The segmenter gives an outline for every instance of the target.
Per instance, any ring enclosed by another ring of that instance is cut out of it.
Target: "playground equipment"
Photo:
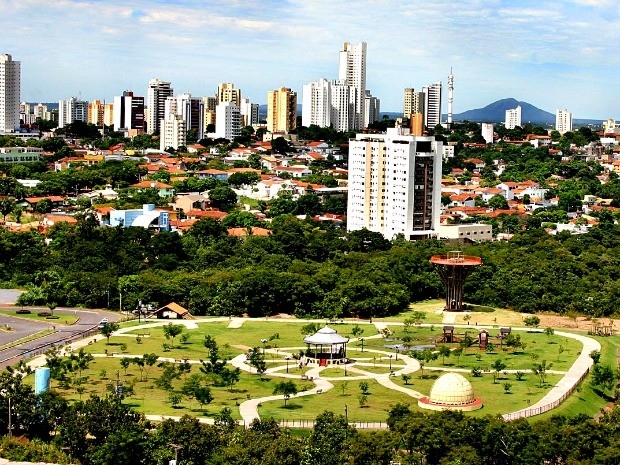
[[[461,251],[452,251],[444,255],[436,255],[431,257],[430,262],[437,270],[446,288],[446,292],[445,311],[463,311],[463,285],[468,275],[473,271],[474,267],[482,265],[482,260],[480,257],[463,255]]]

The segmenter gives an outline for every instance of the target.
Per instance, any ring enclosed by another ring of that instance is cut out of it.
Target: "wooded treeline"
[[[121,296],[123,309],[134,310],[140,301],[162,305],[175,301],[197,314],[265,316],[279,313],[332,318],[355,316],[366,318],[396,314],[414,302],[443,295],[443,285],[428,261],[431,255],[448,251],[455,247],[432,240],[416,242],[386,241],[381,235],[367,231],[348,232],[335,228],[321,230],[313,221],[300,221],[290,215],[274,218],[271,236],[229,237],[222,225],[210,219],[201,220],[182,236],[175,232],[154,234],[144,229],[99,227],[87,217],[74,226],[62,223],[52,228],[47,237],[35,231],[15,233],[0,229],[0,279],[5,285],[28,286],[31,290],[21,298],[21,303],[41,305],[53,302],[61,306],[107,307],[118,310]],[[482,256],[485,264],[473,272],[465,287],[465,300],[472,303],[512,308],[521,312],[552,311],[564,314],[580,313],[592,316],[610,316],[616,313],[614,302],[620,288],[620,227],[604,224],[581,236],[561,233],[554,237],[540,228],[518,232],[510,242],[496,242],[460,247],[465,253]]]

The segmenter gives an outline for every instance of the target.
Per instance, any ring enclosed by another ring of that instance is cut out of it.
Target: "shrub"
[[[16,314],[31,314],[32,312],[30,310],[26,309],[21,309],[16,311]]]
[[[47,317],[51,316],[51,313],[49,312],[39,312],[38,311],[37,316],[42,317]]]

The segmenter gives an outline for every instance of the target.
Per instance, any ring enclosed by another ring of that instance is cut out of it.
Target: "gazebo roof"
[[[326,324],[325,327],[316,332],[314,335],[308,336],[304,338],[304,342],[308,344],[321,345],[328,345],[348,343],[349,339],[338,334],[337,331],[331,328]]]

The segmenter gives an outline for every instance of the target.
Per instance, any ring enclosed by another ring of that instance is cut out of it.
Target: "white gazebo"
[[[315,333],[315,334],[304,338],[304,343],[308,344],[308,358],[310,363],[318,364],[320,366],[325,366],[333,364],[347,363],[346,350],[346,346],[350,339],[337,334],[339,333],[327,325],[326,326]]]

